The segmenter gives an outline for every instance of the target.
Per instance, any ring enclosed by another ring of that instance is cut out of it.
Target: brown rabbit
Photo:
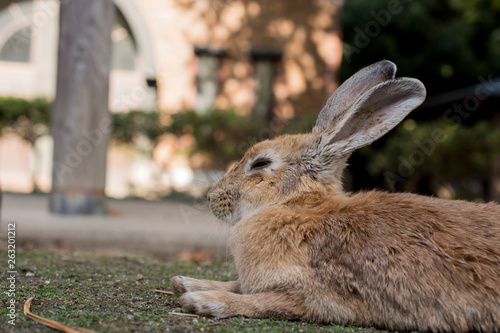
[[[284,136],[257,144],[248,151],[242,160],[211,189],[208,195],[211,210],[219,218],[232,224],[230,245],[239,276],[238,281],[226,282],[209,281],[177,276],[171,279],[172,288],[185,309],[200,314],[218,317],[243,316],[258,318],[277,317],[287,319],[300,319],[322,323],[357,324],[396,330],[463,332],[469,331],[500,332],[500,206],[494,203],[484,204],[446,200],[404,193],[366,192],[349,195],[343,192],[341,178],[347,159],[353,150],[372,143],[395,126],[411,111],[423,102],[426,93],[421,81],[409,78],[394,79],[396,68],[390,61],[381,61],[361,70],[339,87],[321,112],[312,133]]]

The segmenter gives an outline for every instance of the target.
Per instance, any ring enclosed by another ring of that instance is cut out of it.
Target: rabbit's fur
[[[208,195],[211,210],[219,218],[232,224],[230,245],[239,276],[238,281],[220,282],[178,277],[171,278],[171,284],[183,307],[198,314],[225,317],[240,315],[257,318],[275,317],[289,319],[300,319],[323,323],[354,324],[400,330],[465,332],[470,331],[500,332],[500,206],[493,203],[485,204],[446,200],[404,193],[366,192],[350,195],[342,191],[341,176],[348,157],[353,150],[371,143],[391,129],[425,99],[425,89],[417,79],[394,79],[395,65],[388,61],[383,61],[364,68],[348,80],[333,94],[320,114],[312,133],[284,136],[257,144],[248,151],[242,160],[211,189]]]

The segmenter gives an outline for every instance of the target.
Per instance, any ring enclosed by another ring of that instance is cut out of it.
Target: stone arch
[[[139,54],[141,58],[141,62],[142,68],[147,79],[156,79],[156,64],[154,55],[154,51],[148,27],[138,8],[133,1],[127,0],[114,0],[114,3],[121,12],[127,21],[135,37]]]
[[[25,1],[15,3],[16,11],[12,12],[8,9],[8,5],[1,9],[0,10],[0,50],[7,46],[6,43],[17,33],[23,29],[31,28],[33,12],[34,12],[32,3]],[[19,43],[31,43],[31,33],[22,35],[23,41],[19,40]]]

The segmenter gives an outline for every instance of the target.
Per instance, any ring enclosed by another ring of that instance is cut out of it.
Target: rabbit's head
[[[240,162],[235,165],[208,193],[208,197],[211,210],[219,218],[232,224],[265,208],[293,201],[300,202],[308,199],[312,194],[321,195],[339,195],[343,194],[341,176],[347,159],[354,150],[369,144],[382,136],[394,127],[410,112],[423,102],[426,92],[422,83],[416,79],[406,78],[393,79],[397,68],[391,61],[382,61],[362,69],[342,84],[332,95],[319,115],[316,124],[311,133],[306,134],[288,135],[261,142],[250,148]]]

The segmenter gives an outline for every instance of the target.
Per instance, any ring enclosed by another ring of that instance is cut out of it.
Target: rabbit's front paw
[[[191,279],[187,277],[181,276],[176,276],[170,279],[170,284],[174,293],[176,297],[180,297],[182,295],[187,292],[194,291],[191,287]]]
[[[201,291],[199,292],[188,292],[183,295],[179,300],[183,308],[192,313],[195,313],[201,315],[212,316],[218,318],[225,318],[231,316],[227,303],[222,299],[217,296],[217,292],[205,291]]]

